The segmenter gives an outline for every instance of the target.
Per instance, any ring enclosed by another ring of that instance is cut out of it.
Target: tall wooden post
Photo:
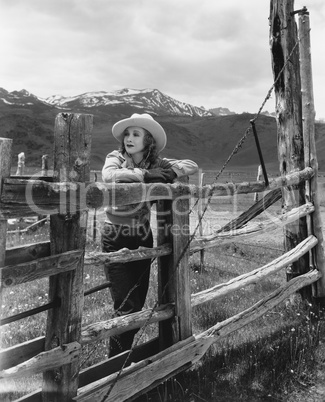
[[[91,145],[92,115],[70,114],[60,113],[55,121],[54,156],[54,178],[58,181],[85,182],[90,180],[90,170],[89,166]],[[83,300],[83,257],[74,271],[60,274],[50,277],[49,300],[60,299],[60,306],[49,311],[47,325],[45,346],[46,350],[71,342],[80,340]],[[85,248],[87,221],[88,214],[86,210],[77,212],[71,209],[69,204],[65,203],[61,208],[60,213],[51,216],[50,227],[51,253],[56,254],[72,250]],[[45,372],[43,376],[43,402],[68,402],[77,393],[78,383],[79,360],[54,370]]]
[[[301,58],[300,71],[302,86],[302,119],[304,140],[305,160],[305,166],[313,168],[315,173],[313,178],[306,183],[306,200],[314,203],[315,210],[311,216],[311,221],[309,225],[311,232],[318,238],[318,243],[315,247],[314,252],[314,261],[311,262],[316,265],[317,269],[321,271],[323,275],[313,288],[314,292],[313,296],[320,298],[325,298],[325,261],[324,242],[322,230],[322,221],[320,211],[320,204],[318,196],[317,176],[318,170],[318,165],[316,152],[315,133],[315,116],[313,90],[312,67],[311,56],[310,33],[310,21],[308,11],[304,8],[299,14],[300,60]]]
[[[192,325],[190,276],[188,259],[189,261],[189,249],[188,244],[190,231],[189,214],[190,209],[189,196],[183,196],[173,201],[173,209],[172,213],[173,219],[173,224],[172,229],[174,266],[175,280],[175,313],[178,324],[179,332],[179,340],[183,340],[192,335]]]
[[[2,193],[2,183],[3,179],[10,176],[11,164],[12,139],[4,138],[0,138],[0,197]],[[0,267],[3,267],[5,264],[6,244],[7,234],[7,220],[0,214]],[[2,281],[2,277],[0,277],[0,316],[2,316],[1,312],[2,308],[2,294],[3,288]],[[2,334],[2,331],[0,331],[0,334]]]
[[[97,208],[94,208],[93,223],[93,241],[96,241],[97,233]],[[97,174],[95,171],[94,176],[94,181],[97,182]]]
[[[278,79],[275,84],[276,112],[278,143],[278,155],[281,175],[285,175],[293,171],[301,170],[305,167],[304,160],[304,149],[302,128],[301,85],[299,70],[299,51],[297,29],[293,13],[294,0],[271,0],[270,15],[270,41],[274,79]],[[302,218],[294,223],[286,225],[284,232],[284,244],[285,250],[290,250],[307,237],[306,219]],[[305,186],[301,185],[283,188],[283,208],[284,212],[288,211],[305,203]],[[288,280],[309,270],[309,259],[307,254],[292,265],[287,273]],[[290,62],[287,61],[290,55]]]
[[[203,236],[204,233],[203,228],[202,217],[203,205],[202,198],[200,195],[198,203],[198,208],[197,212],[199,224],[199,236]],[[204,258],[205,250],[203,249],[201,250],[200,251],[200,273],[202,273],[204,266]],[[204,183],[204,173],[199,172],[198,181],[199,179],[198,187],[199,185],[200,193]]]
[[[157,226],[158,231],[157,246],[167,242],[172,244],[173,252],[171,255],[158,258],[158,296],[160,304],[175,303],[175,317],[159,324],[160,349],[163,349],[179,341],[187,338],[192,335],[190,274],[188,266],[189,252],[188,244],[189,236],[189,198],[186,196],[170,201],[158,201],[157,206],[157,217],[158,221]]]

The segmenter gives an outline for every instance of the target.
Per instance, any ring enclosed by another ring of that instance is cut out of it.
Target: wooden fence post
[[[170,201],[158,201],[157,206],[157,245],[161,245],[167,242],[172,243],[173,253],[170,255],[158,258],[158,295],[160,304],[171,303],[175,303],[175,317],[169,320],[160,323],[159,328],[160,348],[163,349],[171,345],[192,335],[191,303],[190,275],[188,266],[189,252],[188,244],[189,238],[189,209],[189,195]]]
[[[0,138],[0,197],[2,193],[2,179],[10,176],[11,166],[12,139],[4,138]],[[0,267],[5,266],[6,242],[7,236],[7,219],[3,218],[0,211]],[[2,281],[2,277],[0,277],[0,316],[2,316],[2,292],[3,288]],[[2,333],[0,330],[0,337]]]
[[[47,176],[48,174],[48,155],[46,154],[42,156],[41,175],[43,176]]]
[[[203,236],[204,232],[203,230],[202,217],[202,211],[203,209],[202,204],[203,204],[201,196],[200,197],[198,201],[198,209],[197,211],[199,223],[199,232],[200,236]],[[201,251],[200,249],[200,272],[201,274],[204,266],[204,256],[205,252],[203,248]],[[204,182],[204,173],[199,172],[199,177],[198,175],[199,183],[200,193]]]
[[[297,27],[293,14],[294,8],[294,0],[275,0],[271,2],[270,19],[270,38],[273,72],[276,82],[274,87],[276,99],[276,113],[278,144],[278,156],[280,164],[280,172],[283,177],[290,172],[304,170],[304,149],[302,127],[301,98],[301,84],[299,70],[299,53]],[[290,250],[307,237],[307,229],[306,218],[301,218],[296,222],[286,225],[284,232],[284,250]],[[288,211],[305,203],[305,187],[303,183],[298,185],[283,188],[283,208],[284,212]],[[309,258],[307,254],[291,265],[287,271],[288,280],[309,270]],[[303,289],[304,297],[311,297],[310,289]],[[288,60],[290,55],[290,62]]]
[[[94,208],[93,223],[93,241],[96,241],[97,233],[97,208]],[[94,176],[94,181],[97,182],[97,174],[95,171]]]
[[[261,180],[262,174],[262,166],[260,165],[258,166],[257,179],[255,180],[259,181]],[[258,202],[259,194],[257,191],[254,195],[254,201],[255,203]]]
[[[16,175],[22,175],[24,174],[25,164],[25,154],[26,153],[22,152],[18,154],[18,159]]]
[[[89,167],[91,143],[92,115],[59,113],[55,121],[54,156],[54,168],[53,175],[56,181],[86,182],[90,180],[90,171]],[[75,270],[50,277],[49,301],[60,299],[60,306],[49,311],[47,323],[45,349],[48,350],[75,341],[80,342],[83,301],[83,256]],[[75,213],[66,202],[57,215],[51,215],[50,226],[51,254],[57,254],[72,250],[85,248],[87,221],[88,212],[84,210]],[[52,371],[45,372],[43,376],[43,402],[68,402],[77,393],[78,385],[79,359]]]
[[[316,265],[317,269],[322,273],[322,277],[316,283],[313,287],[313,296],[320,298],[325,298],[325,265],[324,242],[322,230],[322,221],[320,211],[320,204],[318,196],[318,188],[317,184],[318,168],[315,139],[315,116],[313,92],[312,67],[310,45],[310,27],[309,14],[305,8],[299,13],[300,53],[300,72],[302,84],[302,119],[304,140],[305,160],[305,166],[314,168],[314,176],[308,181],[306,181],[306,201],[314,203],[315,210],[309,218],[312,222],[309,222],[309,230],[318,238],[318,244],[315,246],[313,256],[315,260],[310,262]]]

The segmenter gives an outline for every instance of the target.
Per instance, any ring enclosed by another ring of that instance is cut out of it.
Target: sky
[[[225,107],[237,113],[258,111],[273,83],[271,56],[269,44],[269,19],[270,0],[51,0],[0,0],[1,23],[0,28],[1,57],[0,68],[0,86],[8,91],[25,89],[39,97],[46,98],[53,95],[74,96],[87,92],[100,91],[110,92],[124,88],[141,89],[154,88],[180,101],[207,108]],[[325,37],[325,0],[300,0],[295,2],[295,11],[306,6],[310,14],[313,84],[316,118],[325,118],[325,54],[323,41]],[[274,95],[262,109],[273,113],[275,105]]]

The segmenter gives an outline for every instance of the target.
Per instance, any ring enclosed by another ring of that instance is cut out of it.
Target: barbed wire
[[[163,296],[165,293],[169,282],[173,279],[181,261],[186,253],[191,243],[195,237],[210,203],[215,189],[215,185],[220,176],[235,154],[241,149],[251,130],[249,126],[242,137],[237,143],[225,162],[217,174],[214,181],[210,187],[206,204],[199,218],[193,233],[191,234],[178,259],[174,271],[165,285],[162,292]],[[145,323],[141,328],[142,332],[138,339],[131,348],[121,368],[115,378],[109,389],[100,402],[104,402],[109,396],[123,371],[130,356],[142,335],[146,326],[147,326],[153,315],[155,310],[159,304],[157,300],[152,308],[149,316]],[[273,89],[280,78],[284,70],[289,62],[292,55],[299,43],[299,38],[291,50],[291,51],[288,57],[269,90],[256,115],[251,121],[254,122],[258,119],[266,103],[271,96]],[[196,206],[199,199],[198,197],[192,209]]]

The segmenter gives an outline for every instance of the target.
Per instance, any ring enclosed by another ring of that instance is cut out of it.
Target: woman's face
[[[143,128],[139,127],[129,127],[125,130],[124,139],[124,145],[126,150],[130,155],[135,156],[137,155],[142,157],[145,145],[144,144],[145,131]]]

